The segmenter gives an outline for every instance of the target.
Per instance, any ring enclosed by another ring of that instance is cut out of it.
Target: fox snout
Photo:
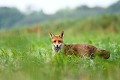
[[[59,48],[63,45],[61,43],[59,44],[53,44],[54,47]]]
[[[53,43],[53,47],[52,45],[53,51],[57,53],[57,52],[61,51],[63,44],[64,43],[56,44]]]

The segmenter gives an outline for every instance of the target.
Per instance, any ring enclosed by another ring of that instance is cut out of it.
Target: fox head
[[[64,44],[63,39],[64,31],[63,31],[58,35],[54,35],[51,31],[49,34],[51,38],[52,43],[52,47],[55,52],[59,52]]]

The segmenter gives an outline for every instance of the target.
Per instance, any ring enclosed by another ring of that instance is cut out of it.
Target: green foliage
[[[88,18],[82,21],[82,22],[75,25],[76,28],[73,28],[79,30],[84,30],[89,31],[89,30],[93,31],[96,30],[97,31],[102,30],[106,31],[104,30],[114,32],[119,32],[120,28],[119,24],[120,26],[120,16],[116,14],[117,15],[104,15],[96,18],[90,17],[92,18]]]
[[[56,16],[49,17],[50,20],[41,23],[39,32],[37,32],[35,27],[31,28],[25,27],[26,28],[21,28],[19,29],[15,28],[8,30],[9,29],[4,30],[4,29],[0,31],[0,80],[119,80],[120,68],[120,37],[120,15],[118,14],[110,15],[107,14],[102,16],[97,17],[79,18],[63,19]],[[111,55],[111,57],[107,60],[99,58],[100,57],[96,56],[95,59],[91,60],[87,58],[81,58],[74,55],[69,56],[65,56],[64,53],[53,54],[51,46],[51,41],[48,33],[51,31],[56,34],[61,33],[59,32],[63,30],[65,31],[64,40],[65,43],[84,43],[91,44],[99,48],[104,49],[110,51]],[[25,21],[32,18],[34,23],[34,21],[39,14],[35,13],[30,14]],[[41,19],[46,19],[48,18],[43,18],[46,16],[44,13],[40,12],[41,14],[39,15],[45,16]],[[88,9],[90,8],[85,7],[85,5],[82,9]],[[59,15],[66,12],[63,10],[61,14],[59,11]],[[32,20],[28,21],[28,23],[30,22],[32,25]],[[24,20],[23,22],[21,21],[22,25],[24,25]],[[17,15],[17,12],[15,8],[15,12]],[[78,10],[82,10],[79,7]],[[6,20],[9,20],[7,16]],[[40,17],[37,17],[38,21]],[[1,20],[0,18],[0,22],[1,24]],[[70,12],[70,10],[67,11]],[[1,11],[0,14],[2,13]],[[18,24],[20,23],[15,23]]]
[[[41,24],[42,27],[41,28],[43,29],[43,33],[48,33],[50,31],[59,31],[57,30],[61,31],[63,30],[68,31],[72,33],[78,33],[79,36],[83,31],[83,33],[86,32],[92,32],[90,33],[95,32],[101,33],[102,31],[102,33],[106,32],[110,33],[108,32],[114,33],[118,33],[120,30],[120,25],[119,27],[120,23],[120,16],[119,14],[111,15],[106,14],[106,15],[101,16],[97,17],[91,17],[83,19],[78,19],[80,18],[75,19],[71,19],[57,20],[48,21]],[[46,28],[50,27],[49,28],[49,29]]]
[[[95,34],[90,34],[89,35],[90,31],[84,34],[81,33],[81,35],[75,35],[78,33],[71,33],[67,30],[65,33],[65,42],[68,43],[86,43],[94,45],[98,47],[99,48],[105,49],[111,52],[111,57],[107,60],[102,59],[98,57],[94,58],[96,59],[91,60],[87,58],[81,58],[74,55],[69,56],[65,56],[64,53],[53,54],[52,51],[51,46],[51,42],[48,34],[46,35],[37,36],[36,34],[29,33],[25,33],[19,32],[21,33],[12,35],[14,34],[6,35],[10,33],[8,33],[4,34],[4,38],[3,36],[1,37],[0,35],[0,74],[1,80],[41,80],[90,80],[119,80],[119,76],[120,72],[119,73],[120,67],[120,51],[119,32],[118,34],[114,33],[107,34],[101,33],[103,34],[93,33]],[[57,33],[55,30],[53,32]]]

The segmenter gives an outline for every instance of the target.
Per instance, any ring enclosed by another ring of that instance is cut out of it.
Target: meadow
[[[118,27],[114,31],[114,23],[118,25],[119,27],[119,20],[117,23],[112,21],[109,19],[112,23],[111,25],[107,25],[107,27],[100,28],[96,28],[99,25],[103,22],[105,22],[106,24],[102,24],[102,25],[106,25],[107,23],[107,22],[101,20],[101,16],[99,20],[99,18],[91,20],[90,18],[85,20],[80,23],[79,24],[80,19],[72,20],[56,21],[48,22],[41,24],[40,29],[37,33],[33,31],[28,30],[28,28],[21,29],[3,30],[0,31],[0,80],[119,80],[120,78],[120,35]],[[51,41],[49,35],[49,31],[51,31],[56,34],[58,34],[63,30],[65,31],[64,40],[65,43],[84,43],[91,44],[99,48],[104,49],[110,51],[111,55],[109,59],[103,59],[96,56],[95,59],[89,60],[91,59],[85,58],[81,58],[74,55],[69,56],[65,56],[64,53],[53,54],[52,51],[51,45]],[[90,26],[88,27],[82,27],[80,26]],[[95,25],[95,28],[93,27],[91,26]],[[86,21],[88,24],[85,24]],[[108,26],[109,26],[111,27],[109,29]],[[98,21],[99,23],[95,22]],[[92,25],[89,24],[93,23]],[[106,19],[110,17],[105,18]]]

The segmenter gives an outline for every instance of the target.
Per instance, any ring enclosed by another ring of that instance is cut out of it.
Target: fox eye
[[[60,43],[61,43],[61,41],[57,41]]]
[[[55,43],[57,41],[52,41]]]

